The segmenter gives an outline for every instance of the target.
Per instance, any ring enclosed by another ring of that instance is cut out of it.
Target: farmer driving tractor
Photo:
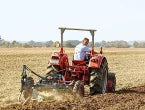
[[[75,49],[74,56],[74,60],[83,60],[87,62],[85,63],[90,63],[87,61],[89,61],[91,54],[90,56],[91,50],[91,48],[90,50],[88,46],[89,42],[89,39],[88,38],[84,38],[81,43],[76,46]],[[97,52],[93,52],[96,54],[97,54]]]
[[[86,54],[87,51],[89,53],[91,51],[88,47],[87,44],[88,46],[89,40],[88,38],[84,38],[82,42],[83,43],[78,44],[75,48],[74,56],[74,60],[85,60]]]

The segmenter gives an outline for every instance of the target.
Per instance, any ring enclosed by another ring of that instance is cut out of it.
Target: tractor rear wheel
[[[116,80],[115,73],[113,73],[109,72],[108,75],[108,87],[107,85],[108,92],[115,92],[116,84]]]
[[[51,73],[55,73],[60,70],[59,66],[56,66],[49,64],[47,68],[46,76],[47,75]]]
[[[102,94],[107,92],[107,82],[108,70],[108,66],[106,58],[105,60],[104,58],[100,67],[101,68],[96,68],[92,69],[92,72],[90,74],[90,95],[94,95],[98,93]]]
[[[79,95],[77,96],[83,97],[84,95],[84,83],[82,81],[78,80],[79,81],[76,81],[74,85],[73,90],[74,95]]]

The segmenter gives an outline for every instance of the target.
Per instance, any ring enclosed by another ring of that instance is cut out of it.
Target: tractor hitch
[[[59,72],[47,74],[45,77],[43,77],[40,75],[36,73],[29,68],[25,65],[23,65],[23,69],[21,77],[21,85],[20,94],[18,98],[19,103],[21,100],[22,93],[23,95],[25,100],[23,104],[29,103],[28,102],[30,98],[32,98],[36,100],[37,100],[38,96],[38,91],[40,91],[52,89],[71,89],[72,87],[72,85],[66,84],[66,82],[64,76]],[[39,78],[39,80],[35,83],[34,79],[30,76],[28,76],[27,72],[29,72],[33,74]]]

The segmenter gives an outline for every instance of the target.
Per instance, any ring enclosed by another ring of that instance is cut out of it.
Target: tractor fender
[[[92,56],[89,62],[89,67],[92,68],[100,68],[102,62],[104,58],[107,59],[101,54],[96,55]]]

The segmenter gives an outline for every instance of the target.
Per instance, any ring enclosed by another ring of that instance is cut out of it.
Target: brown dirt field
[[[36,104],[30,104],[27,106],[23,106],[19,104],[17,104],[17,97],[19,93],[20,83],[20,77],[22,70],[22,65],[25,64],[33,70],[41,74],[44,74],[46,70],[48,60],[49,60],[51,53],[55,51],[59,51],[59,49],[53,48],[44,48],[28,49],[18,48],[10,49],[0,48],[0,103],[1,109],[26,109],[42,110],[49,109],[72,110],[78,110],[82,109],[87,110],[105,109],[108,110],[127,110],[125,109],[132,110],[130,109],[139,110],[144,110],[145,108],[145,53],[145,49],[132,49],[134,48],[126,49],[115,49],[117,48],[104,49],[104,53],[108,60],[109,66],[109,70],[114,72],[116,73],[117,83],[117,87],[116,85],[117,91],[114,93],[108,93],[100,95],[90,96],[84,97],[82,100],[78,99],[72,100],[69,99],[64,101],[60,100],[61,101],[50,100]],[[65,50],[71,60],[73,52],[73,49],[70,49],[66,48]],[[2,107],[6,107],[7,108],[2,108]]]
[[[10,106],[3,108],[0,109],[13,110],[11,109],[18,110],[55,110],[99,110],[97,109],[104,110],[144,110],[145,108],[145,86],[139,86],[141,87],[137,87],[128,89],[124,89],[117,91],[114,93],[108,93],[92,96],[88,96],[81,99],[77,98],[79,99],[64,101],[45,101],[37,104],[31,103],[28,105],[23,106],[19,104],[10,105]]]

